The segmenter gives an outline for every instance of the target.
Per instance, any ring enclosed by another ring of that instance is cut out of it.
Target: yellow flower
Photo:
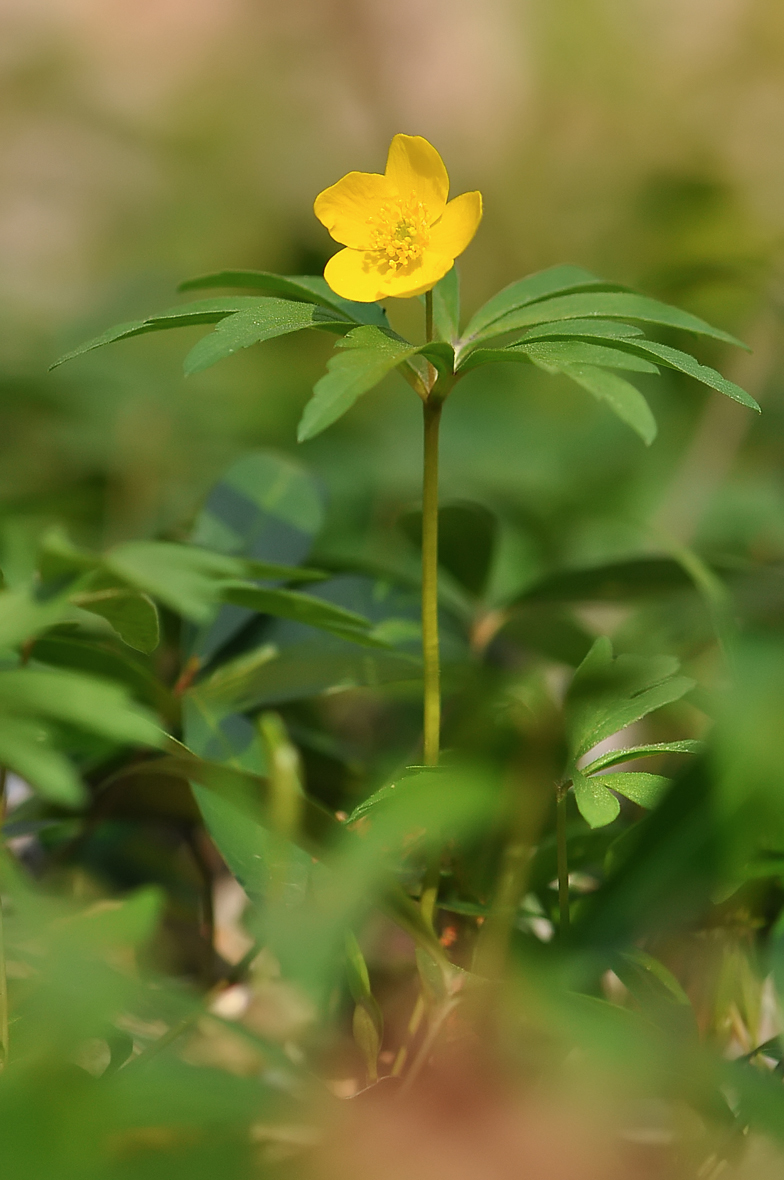
[[[329,259],[323,275],[333,291],[343,298],[367,303],[390,296],[411,297],[430,290],[451,268],[456,257],[470,244],[482,217],[482,200],[480,192],[465,193],[448,202],[449,177],[440,155],[424,137],[397,134],[391,142],[385,174],[351,172],[317,196],[313,210],[335,240],[347,247]]]

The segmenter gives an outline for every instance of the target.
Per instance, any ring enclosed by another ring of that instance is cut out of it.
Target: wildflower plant
[[[362,596],[355,585],[304,564],[323,517],[319,488],[294,462],[265,453],[234,463],[200,512],[189,543],[131,540],[94,553],[53,528],[38,538],[34,572],[8,578],[0,594],[0,764],[33,784],[35,798],[13,813],[19,834],[62,825],[81,807],[87,818],[72,842],[88,841],[103,817],[157,809],[176,825],[210,891],[210,868],[197,839],[202,824],[250,901],[252,947],[218,982],[208,974],[207,999],[185,1001],[178,989],[112,975],[117,938],[98,922],[46,912],[56,945],[47,968],[19,918],[32,913],[28,887],[6,856],[1,877],[16,906],[9,937],[30,1011],[63,968],[62,922],[72,922],[83,970],[104,982],[95,1024],[77,1003],[72,1025],[58,1031],[72,1058],[88,1032],[111,1026],[101,1100],[107,1136],[131,1158],[154,1121],[144,1078],[168,1096],[180,1085],[164,1051],[225,1017],[219,1001],[266,954],[265,994],[285,996],[279,1028],[242,1034],[267,1066],[242,1067],[223,1106],[210,1088],[220,1127],[238,1150],[229,1175],[246,1175],[250,1138],[235,1135],[236,1110],[257,1110],[257,1077],[269,1082],[261,1139],[312,1089],[314,1071],[291,1031],[298,1019],[328,1023],[349,996],[350,1026],[369,1087],[389,1076],[412,1088],[460,1005],[486,1029],[493,1004],[512,1002],[498,989],[518,941],[544,925],[526,986],[549,997],[564,1028],[589,1028],[574,1011],[576,993],[592,999],[609,970],[647,1015],[633,1035],[659,1069],[692,1078],[712,1119],[718,1105],[737,1134],[772,1107],[769,1089],[757,1103],[756,1048],[730,1073],[713,1057],[697,1071],[680,1041],[696,1042],[696,1022],[682,986],[637,932],[652,905],[715,904],[715,850],[706,837],[706,743],[696,737],[638,739],[628,728],[700,691],[672,655],[615,653],[610,638],[579,635],[571,680],[560,696],[538,677],[509,677],[492,703],[494,740],[504,747],[505,773],[496,775],[481,758],[441,755],[443,578],[439,586],[439,428],[455,385],[476,369],[514,363],[570,379],[651,446],[658,426],[633,376],[678,372],[756,411],[750,394],[670,341],[697,338],[744,348],[733,336],[682,310],[565,264],[513,281],[467,318],[462,315],[456,261],[474,241],[483,213],[478,191],[449,197],[449,175],[436,149],[420,136],[395,135],[383,174],[351,172],[317,196],[314,213],[341,247],[318,276],[229,269],[185,281],[181,291],[221,291],[115,327],[72,351],[57,364],[118,340],[181,327],[215,325],[185,356],[185,374],[200,372],[244,348],[309,329],[334,338],[335,349],[301,416],[298,440],[315,438],[395,370],[422,403],[421,599],[413,605],[402,587]],[[290,731],[275,709],[348,683],[413,685],[422,700],[422,723],[408,760],[348,813],[310,792],[298,740],[324,757],[335,747],[296,717]],[[784,693],[779,666],[766,663],[760,689],[715,573],[694,554],[672,548],[668,557],[631,573],[700,589],[737,687],[718,703],[699,700],[762,752],[750,795],[761,801],[770,768],[759,726]],[[417,991],[409,1018],[383,1059],[389,1033],[359,935],[372,904],[415,943]],[[764,874],[774,853],[762,849],[737,760],[718,743],[716,823],[729,838],[723,884]],[[150,933],[159,901],[149,892],[122,904],[117,921],[135,948]],[[513,604],[470,621],[470,675],[513,614]],[[181,663],[171,684],[143,663],[165,638],[173,615],[182,621]],[[424,342],[410,341],[391,328],[384,304],[393,297],[421,300]],[[539,593],[588,599],[602,571],[567,571]],[[15,1030],[9,1011],[0,909],[0,1049],[13,1066]],[[165,1008],[166,1032],[123,1031],[116,1012],[153,1009]],[[28,1088],[46,1048],[20,1021],[20,1077]],[[606,868],[595,905],[576,886],[569,857]],[[197,1129],[186,1127],[182,1175],[194,1176]],[[485,707],[479,692],[456,718],[469,731]],[[681,780],[637,767],[665,756]],[[454,925],[440,929],[442,915],[471,926],[468,954]],[[257,543],[266,527],[286,544],[273,554]],[[784,813],[767,799],[769,827],[784,832]],[[624,732],[633,744],[608,751],[605,740]],[[411,650],[412,623],[421,623],[421,653]],[[542,904],[555,880],[558,904]]]

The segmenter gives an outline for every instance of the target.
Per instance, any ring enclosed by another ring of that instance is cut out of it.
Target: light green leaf
[[[652,443],[657,433],[657,424],[645,398],[632,384],[617,375],[591,365],[570,364],[562,366],[561,371],[599,400],[607,404],[617,416],[635,431],[648,446]]]
[[[631,340],[624,343],[630,348],[641,354],[653,357],[659,362],[670,368],[687,374],[703,384],[760,413],[761,408],[754,398],[739,386],[725,378],[713,368],[702,365],[688,354],[660,343],[643,340]]]
[[[590,782],[599,784],[622,795],[645,808],[650,808],[656,805],[671,781],[668,777],[641,772],[617,772],[609,775],[594,775],[589,778]]]
[[[185,357],[184,366],[185,375],[197,373],[240,350],[261,342],[307,328],[326,328],[342,332],[350,325],[342,316],[338,322],[335,314],[312,304],[270,297],[244,310],[223,318],[211,334],[202,338]]]
[[[86,791],[78,775],[69,760],[51,745],[48,731],[45,726],[28,719],[3,714],[0,723],[0,764],[18,775],[55,803],[69,807],[77,807],[85,801]]]
[[[540,324],[566,320],[594,318],[629,320],[633,322],[646,323],[683,330],[745,348],[744,344],[729,334],[682,310],[648,297],[624,291],[609,291],[605,290],[564,295],[513,310],[472,335],[470,341],[480,341],[504,333]]]
[[[389,327],[385,311],[375,303],[360,303],[344,299],[336,295],[321,276],[283,276],[268,272],[251,270],[226,270],[184,281],[177,288],[181,291],[220,287],[252,288],[263,291],[267,294],[314,303],[337,311],[358,323],[374,324],[380,327]]]
[[[145,594],[123,589],[116,588],[83,593],[74,596],[71,601],[80,608],[105,618],[122,640],[130,647],[145,653],[150,653],[158,646],[160,635],[158,612],[154,602]]]
[[[220,584],[228,580],[240,578],[245,574],[245,564],[240,560],[193,546],[162,542],[135,541],[122,544],[109,551],[104,558],[105,567],[125,582],[153,596],[187,618],[197,622],[206,622],[215,612]]]
[[[70,609],[67,593],[41,601],[36,600],[27,588],[0,591],[0,648],[14,647],[63,619]]]
[[[229,315],[257,306],[262,300],[249,296],[235,296],[196,301],[170,309],[144,319],[125,323],[115,326],[59,358],[50,366],[50,370],[67,361],[93,350],[116,341],[150,332],[217,322]]]
[[[393,369],[418,352],[418,348],[373,326],[363,326],[353,330],[336,345],[338,350],[328,362],[328,373],[317,382],[312,399],[306,405],[298,430],[298,440],[302,442],[315,436],[343,415],[361,395],[375,386]]]
[[[702,752],[705,748],[705,743],[701,741],[686,739],[688,740],[656,743],[611,751],[601,756],[588,765],[582,767],[582,773],[586,775],[594,774],[609,767],[634,760],[674,753],[687,753],[696,754]]]
[[[603,827],[613,822],[620,812],[620,804],[613,794],[597,778],[587,778],[575,770],[572,775],[575,797],[580,812],[591,828]]]
[[[295,591],[263,588],[249,582],[238,581],[225,584],[221,590],[221,597],[224,602],[318,628],[347,639],[370,646],[386,647],[386,643],[370,634],[372,624],[363,616],[318,598]]]
[[[490,329],[495,323],[519,309],[542,300],[572,292],[594,289],[605,290],[618,289],[619,285],[606,282],[580,267],[561,265],[539,272],[511,284],[493,297],[471,318],[463,337],[464,343],[493,334]]]
[[[134,703],[125,688],[107,681],[101,681],[74,671],[20,668],[0,672],[0,708],[12,714],[33,715],[67,723],[119,742],[157,747],[161,745],[164,735],[149,713]]]
[[[459,333],[460,307],[460,295],[458,268],[454,265],[432,290],[434,327],[437,339],[450,343],[457,340]]]

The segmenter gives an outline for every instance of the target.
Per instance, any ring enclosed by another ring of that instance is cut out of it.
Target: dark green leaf
[[[694,754],[702,752],[705,747],[705,743],[700,741],[688,740],[656,743],[611,751],[601,756],[588,765],[582,767],[582,773],[586,775],[595,774],[602,770],[612,766],[639,759],[671,753],[690,753]]]
[[[123,589],[109,589],[91,592],[87,591],[71,599],[82,609],[98,615],[107,620],[118,635],[128,646],[145,653],[150,653],[158,646],[160,635],[158,613],[154,603],[147,595]]]
[[[479,331],[473,330],[470,341],[479,341],[504,333],[545,323],[595,317],[653,324],[691,332],[745,348],[743,344],[731,335],[682,310],[641,295],[623,291],[609,291],[605,290],[560,296],[512,310]]]
[[[513,357],[519,354],[527,354],[538,366],[554,371],[570,372],[572,366],[588,365],[622,369],[647,373],[659,374],[658,368],[642,358],[621,349],[586,341],[574,340],[536,342],[516,345],[506,351]]]
[[[657,435],[657,424],[645,398],[632,384],[615,374],[587,364],[571,364],[562,366],[561,371],[599,400],[608,405],[618,417],[633,429],[642,439],[646,445],[650,445]]]
[[[564,338],[592,340],[596,338],[612,341],[627,340],[644,336],[643,330],[636,326],[619,321],[596,319],[575,319],[560,323],[547,323],[529,330],[513,344],[520,344],[541,340],[555,340]]]
[[[655,357],[656,361],[672,369],[685,373],[711,388],[720,392],[747,407],[761,412],[760,407],[754,398],[739,386],[725,378],[715,370],[698,362],[688,354],[657,342],[631,340],[624,342],[625,346],[647,356]]]
[[[255,297],[245,296],[235,296],[196,301],[170,309],[144,319],[117,325],[59,358],[50,368],[52,369],[69,360],[95,349],[119,340],[151,332],[208,323],[215,323],[230,315],[258,305],[261,301]]]
[[[533,274],[511,284],[493,297],[473,316],[466,329],[463,339],[465,343],[490,334],[488,330],[497,321],[521,308],[545,299],[571,292],[594,289],[601,290],[618,289],[619,285],[606,282],[580,267],[561,265]]]
[[[418,352],[418,348],[373,326],[363,326],[353,330],[335,346],[339,349],[328,362],[328,373],[317,382],[312,399],[306,405],[298,430],[298,438],[300,442],[314,437],[343,415],[361,395],[375,386],[393,369]]]
[[[184,370],[187,376],[201,371],[240,350],[258,343],[307,328],[328,328],[343,332],[350,322],[343,319],[336,321],[335,315],[311,304],[270,297],[244,310],[223,318],[211,334],[202,338],[190,351],[184,360]]]
[[[693,583],[681,565],[673,559],[662,557],[641,557],[636,559],[556,572],[527,588],[517,601],[620,601],[642,597],[653,597],[670,592],[693,588]]]
[[[381,327],[389,327],[385,311],[375,303],[360,303],[344,299],[336,295],[321,276],[283,276],[264,271],[244,270],[225,270],[185,281],[178,286],[180,291],[220,287],[253,288],[266,293],[317,304],[337,311],[358,323],[374,324]]]
[[[668,777],[641,772],[617,772],[606,775],[594,775],[590,777],[590,782],[599,784],[622,795],[645,808],[650,808],[656,805],[663,793],[672,781]]]
[[[362,616],[315,597],[295,591],[263,588],[248,582],[237,582],[225,583],[221,590],[221,596],[223,601],[265,614],[287,619],[324,630],[355,642],[376,646],[388,646],[370,635],[371,623]]]

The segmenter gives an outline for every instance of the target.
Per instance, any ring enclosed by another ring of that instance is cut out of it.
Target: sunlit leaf
[[[684,753],[698,754],[705,749],[705,742],[689,739],[678,741],[655,743],[611,751],[603,755],[581,768],[583,773],[587,775],[596,773],[612,766],[634,760],[671,753],[679,754]]]
[[[620,772],[604,775],[592,775],[590,781],[620,794],[645,808],[654,807],[672,781],[668,777],[640,772]]]
[[[580,812],[591,828],[599,828],[611,823],[616,819],[620,811],[620,803],[600,780],[586,777],[578,772],[574,772],[572,777],[576,802]]]
[[[180,291],[221,287],[249,288],[263,291],[268,294],[315,303],[337,311],[356,322],[388,327],[385,311],[375,303],[360,303],[343,299],[335,294],[321,276],[283,276],[268,272],[251,270],[225,270],[185,281],[178,286]]]

